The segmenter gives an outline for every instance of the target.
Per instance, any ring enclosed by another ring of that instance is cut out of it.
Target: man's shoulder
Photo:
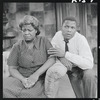
[[[87,42],[87,40],[85,36],[77,32],[76,33],[76,39],[78,43],[82,43],[85,42],[83,43]]]
[[[53,38],[57,38],[58,39],[62,37],[62,31],[57,31],[53,37]]]
[[[60,30],[56,32],[55,35],[61,35],[62,33],[62,31]]]
[[[77,32],[76,33],[76,37],[81,40],[81,39],[85,39],[87,38],[83,35]]]

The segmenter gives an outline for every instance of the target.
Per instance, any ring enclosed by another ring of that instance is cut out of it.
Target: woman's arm
[[[46,51],[48,58],[48,60],[42,65],[44,66],[40,66],[42,67],[38,69],[35,73],[40,76],[42,74],[50,67],[55,63],[56,59],[55,57],[50,57],[49,53],[48,55],[48,51],[52,46],[52,45],[48,39],[46,38],[42,38],[44,39],[43,44],[45,44],[44,48],[46,48],[47,53]]]
[[[15,67],[16,66],[10,66],[9,71],[11,75],[21,81],[25,88],[27,88],[28,84],[27,82],[27,78],[23,77],[19,72],[16,67],[15,69]]]
[[[41,75],[50,67],[54,64],[56,59],[54,57],[50,57],[43,65],[44,66],[42,66],[34,73],[28,78],[28,85],[29,83],[28,88],[29,88],[34,85],[37,81],[40,75]]]
[[[50,67],[55,63],[56,59],[55,57],[50,57],[50,55],[48,53],[49,48],[53,47],[52,46],[49,40],[45,38],[43,38],[43,44],[40,45],[43,45],[46,51],[46,54],[48,58],[46,62],[35,72],[33,72],[35,73],[31,75],[28,79],[28,83],[30,84],[29,87],[33,86],[37,81],[40,75],[41,75]],[[45,51],[44,50],[44,52],[45,52]]]
[[[21,80],[23,84],[25,80],[26,82],[26,78],[25,78],[21,75],[17,69],[18,67],[18,60],[19,52],[18,43],[17,43],[15,44],[14,44],[10,52],[9,56],[7,60],[7,64],[9,69],[8,69],[10,73],[10,75],[11,75],[16,78],[20,80],[20,82]]]
[[[43,74],[46,70],[54,64],[56,60],[55,57],[51,57],[43,64],[44,65],[40,67],[35,73],[38,77],[39,76]]]
[[[22,76],[17,69],[17,67],[13,66],[9,66],[9,71],[12,76],[22,81],[25,77]]]

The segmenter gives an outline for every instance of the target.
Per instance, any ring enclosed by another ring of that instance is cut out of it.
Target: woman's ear
[[[37,35],[37,30],[35,28],[35,32]]]

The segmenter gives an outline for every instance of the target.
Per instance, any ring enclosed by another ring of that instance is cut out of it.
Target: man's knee
[[[65,75],[67,71],[66,67],[60,64],[55,63],[55,64],[48,69],[46,73],[46,75],[52,77],[52,78],[56,78],[56,79],[60,78]]]
[[[91,69],[87,69],[89,70],[84,70],[83,73],[83,80],[85,80],[90,81],[88,80],[92,81],[96,80],[95,74],[93,70]]]

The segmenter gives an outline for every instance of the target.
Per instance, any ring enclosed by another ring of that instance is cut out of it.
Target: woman
[[[40,34],[39,27],[39,21],[34,17],[30,15],[26,15],[22,20],[19,25],[20,29],[22,30],[23,38],[22,40],[14,44],[14,45],[9,56],[8,61],[9,70],[11,75],[6,79],[4,80],[3,87],[3,97],[6,98],[42,98],[46,98],[46,96],[44,92],[44,83],[46,70],[55,63],[55,58],[48,55],[47,50],[52,47],[51,43],[45,37],[37,36]]]

